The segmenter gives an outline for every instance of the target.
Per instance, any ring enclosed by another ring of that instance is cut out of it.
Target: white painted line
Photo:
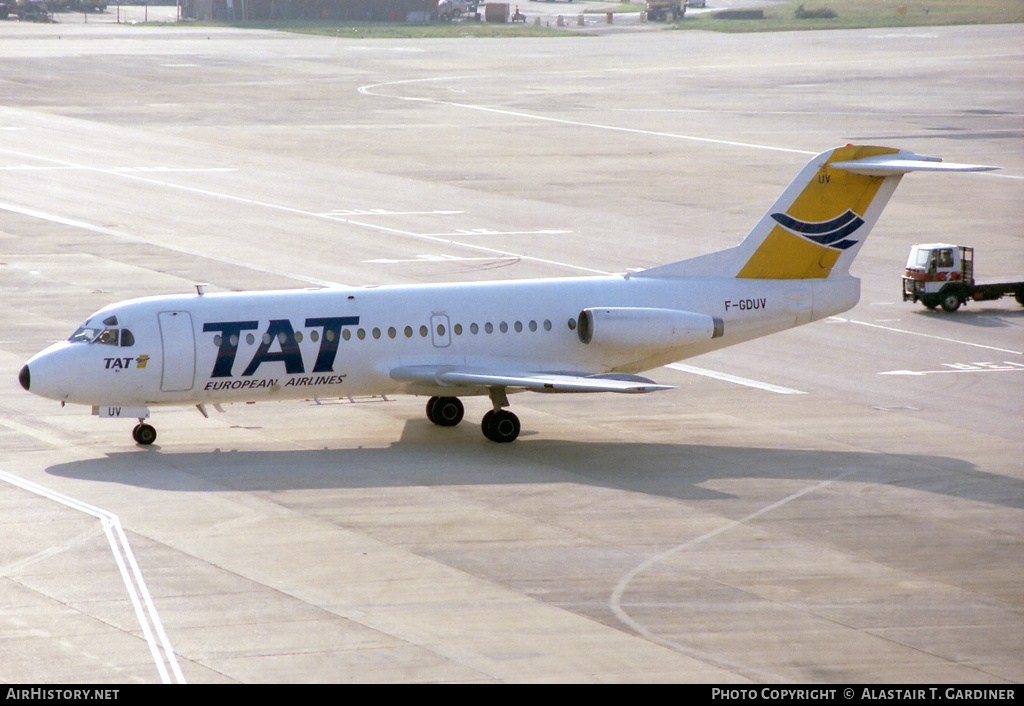
[[[168,243],[153,241],[75,219],[71,219],[60,216],[10,204],[0,203],[0,209],[85,230],[115,237],[131,242],[142,243],[197,257],[224,263],[260,272],[281,275],[322,287],[341,287],[345,285],[304,275],[273,269],[258,266],[254,264],[175,246]]]
[[[375,93],[374,89],[417,83],[442,81],[475,80],[494,77],[472,76],[449,76],[386,82],[368,85],[358,88],[359,93],[369,96],[414,102],[421,102],[479,111],[495,114],[578,127],[681,140],[703,143],[806,155],[814,155],[814,152],[750,143],[698,137],[696,136],[595,123],[571,120],[480,105],[453,102],[429,98],[390,95],[382,93]]]
[[[827,319],[845,323],[849,323],[910,335],[922,337],[945,342],[974,347],[1005,353],[1016,355],[1024,355],[1024,352],[964,341],[957,339],[916,332],[906,330],[898,328],[844,318],[837,316],[832,316]]]
[[[704,376],[720,380],[767,391],[779,394],[792,395],[808,394],[803,391],[745,378],[729,374],[713,371],[690,365],[678,363],[673,363],[664,367]]]
[[[79,169],[75,167],[59,166],[18,165],[11,165],[0,167],[0,171],[74,171]]]
[[[178,684],[186,682],[158,615],[149,592],[117,516],[113,514],[4,471],[0,470],[0,480],[99,519],[109,543],[156,666],[164,683],[171,683],[171,676],[168,672],[168,666]]]
[[[232,172],[239,171],[235,168],[219,168],[215,167],[205,168],[169,167],[114,167],[106,171],[113,173],[183,173]],[[75,166],[51,166],[29,165],[18,165],[0,166],[0,171],[86,171],[90,168]]]
[[[440,262],[468,262],[481,261],[485,262],[508,261],[518,261],[518,258],[509,256],[479,257],[464,257],[444,255],[422,255],[415,258],[400,259],[380,258],[361,261],[364,263],[371,264],[388,264],[411,263]]]
[[[832,478],[806,487],[739,519],[728,522],[717,528],[655,555],[637,565],[619,580],[609,599],[609,607],[620,621],[650,641],[666,646],[711,664],[733,669],[757,681],[787,681],[780,676],[773,674],[766,674],[756,669],[724,659],[718,654],[713,654],[672,641],[659,636],[628,614],[622,605],[624,595],[629,586],[638,575],[652,567],[676,555],[717,536],[749,522],[808,494],[825,488],[855,472],[851,469]]]
[[[918,371],[906,370],[896,370],[877,373],[881,375],[918,376],[937,374],[988,372],[1024,372],[1024,364],[1007,361],[1003,363],[946,364],[947,369]]]
[[[358,92],[368,96],[413,102],[421,102],[484,112],[512,117],[592,129],[618,132],[725,146],[814,156],[815,152],[762,144],[716,139],[683,134],[572,120],[476,104],[462,103],[422,97],[392,95],[374,92],[379,88],[398,86],[408,84],[453,81],[465,81],[501,78],[495,75],[479,76],[463,76],[455,75],[417,79],[411,79],[371,84],[357,88]],[[989,172],[984,175],[995,178],[1024,179],[1024,176],[1009,175],[1001,172]]]
[[[52,158],[6,149],[0,149],[0,154],[12,154],[102,174],[113,175],[162,187],[229,201],[249,206],[255,206],[315,218],[324,219],[382,232],[500,255],[516,257],[524,260],[602,275],[611,275],[615,273],[553,260],[520,254],[475,244],[451,240],[444,237],[416,233],[409,231],[340,217],[234,195],[150,178],[134,173],[86,166]],[[34,212],[14,206],[0,204],[0,208],[30,215]],[[149,243],[155,245],[184,252],[188,251],[169,247],[161,243]],[[304,281],[314,281],[306,277],[288,275]],[[112,234],[127,238],[124,234],[107,231]],[[215,259],[203,253],[193,253],[200,256]],[[318,283],[322,286],[340,286],[331,284]],[[151,242],[136,238],[139,242]],[[55,215],[51,220],[59,220]]]
[[[570,234],[574,231],[568,230],[547,229],[541,230],[507,231],[500,231],[484,228],[477,228],[475,229],[460,229],[450,233],[439,233],[423,234],[433,237],[448,237],[469,235],[474,236],[478,235],[495,236],[518,235],[557,235]]]
[[[451,210],[413,211],[392,211],[384,209],[333,209],[332,211],[317,215],[326,216],[389,216],[420,215],[460,215],[465,213],[465,211]]]
[[[118,167],[110,168],[110,172],[121,173],[193,173],[199,172],[223,173],[239,171],[237,168],[221,167],[193,167],[195,168],[185,167],[150,166],[148,167]]]

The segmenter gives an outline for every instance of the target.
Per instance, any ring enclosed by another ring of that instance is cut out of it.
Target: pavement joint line
[[[0,480],[93,517],[99,520],[109,543],[156,666],[164,683],[171,683],[172,679],[167,670],[169,666],[177,683],[186,683],[177,661],[173,649],[165,632],[149,592],[117,515],[75,499],[0,469]]]

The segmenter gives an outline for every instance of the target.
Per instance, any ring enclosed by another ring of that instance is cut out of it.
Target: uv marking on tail
[[[693,275],[713,275],[753,279],[819,279],[846,272],[904,174],[911,171],[978,171],[995,169],[987,166],[943,163],[938,158],[922,156],[887,147],[847,145],[818,155],[809,162],[739,245],[730,249],[643,271],[634,276],[671,277]]]

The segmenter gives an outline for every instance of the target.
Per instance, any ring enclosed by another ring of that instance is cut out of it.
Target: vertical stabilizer
[[[809,162],[742,242],[734,248],[644,271],[638,276],[724,276],[748,279],[818,279],[846,273],[903,175],[910,171],[979,171],[993,168],[976,165],[947,164],[936,158],[921,156],[886,147],[848,145],[818,155]]]
[[[757,279],[812,279],[828,277],[833,271],[846,272],[898,183],[902,175],[874,176],[853,173],[835,168],[832,164],[899,153],[893,148],[846,146],[820,155],[810,162],[757,224],[740,246],[740,258],[745,261],[735,277]]]

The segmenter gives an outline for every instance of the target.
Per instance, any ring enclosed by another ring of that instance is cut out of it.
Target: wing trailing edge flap
[[[462,387],[513,388],[546,393],[615,392],[622,393],[644,393],[673,388],[636,375],[616,374],[589,375],[585,373],[547,372],[500,372],[450,366],[406,366],[393,369],[389,375],[396,381],[457,388]]]

